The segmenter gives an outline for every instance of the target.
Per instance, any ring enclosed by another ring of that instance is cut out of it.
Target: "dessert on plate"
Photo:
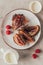
[[[35,41],[35,38],[34,38],[36,34],[38,34],[39,31],[40,29],[40,26],[39,25],[35,25],[35,26],[30,26],[28,24],[29,21],[27,19],[23,14],[15,14],[15,15],[13,15],[13,17],[12,17],[12,28],[14,31],[17,30],[18,31],[18,33],[16,33],[13,35],[13,40],[16,44],[20,46],[23,46],[30,43],[33,43]],[[10,29],[11,28],[11,26],[9,25],[6,26],[7,29]],[[6,33],[9,35],[10,33],[9,32],[11,32],[9,30]],[[18,29],[18,30],[17,30]]]

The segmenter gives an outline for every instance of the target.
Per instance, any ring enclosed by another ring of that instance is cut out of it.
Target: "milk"
[[[34,13],[39,13],[41,11],[42,7],[40,2],[38,1],[33,1],[31,2],[30,2],[29,6],[29,10],[33,12]]]
[[[3,55],[4,62],[8,64],[18,64],[19,56],[18,52],[15,50],[14,51],[14,52],[7,50],[9,51],[4,52]],[[2,52],[2,49],[1,50]]]

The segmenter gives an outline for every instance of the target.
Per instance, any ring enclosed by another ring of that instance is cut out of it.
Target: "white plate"
[[[8,25],[12,25],[12,17],[15,13],[18,14],[23,14],[27,17],[30,22],[28,23],[29,27],[30,25],[33,26],[31,25],[35,26],[33,25],[39,25],[41,27],[39,19],[31,12],[26,10],[21,10],[23,9],[19,10],[21,9],[17,10],[14,10],[8,13],[5,17],[2,24],[2,32],[1,30],[2,34],[2,37],[6,44],[12,48],[21,49],[26,49],[32,47],[34,45],[35,45],[39,38],[41,33],[41,28],[39,32],[35,37],[35,41],[36,42],[27,44],[24,46],[20,46],[16,44],[13,40],[13,37],[14,33],[10,35],[6,35],[5,30],[6,32],[6,27],[5,29],[6,25],[10,24]]]

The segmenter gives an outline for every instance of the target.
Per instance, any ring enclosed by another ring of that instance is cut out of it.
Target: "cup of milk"
[[[3,54],[3,58],[5,63],[10,64],[18,64],[19,56],[18,52],[17,52],[15,49],[13,53],[11,50],[9,50],[5,52],[4,51],[2,47],[0,50]]]
[[[39,13],[41,11],[42,7],[41,3],[38,1],[31,1],[29,4],[29,10],[33,12],[34,13]]]

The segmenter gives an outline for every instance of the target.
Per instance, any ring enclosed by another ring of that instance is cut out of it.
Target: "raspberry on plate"
[[[38,56],[37,54],[32,54],[32,56],[35,60]]]
[[[40,53],[42,51],[40,49],[36,49],[35,52],[36,53]]]
[[[7,30],[6,33],[8,35],[12,34],[11,33],[11,31]]]
[[[10,25],[6,25],[6,29],[11,29],[11,26]]]

